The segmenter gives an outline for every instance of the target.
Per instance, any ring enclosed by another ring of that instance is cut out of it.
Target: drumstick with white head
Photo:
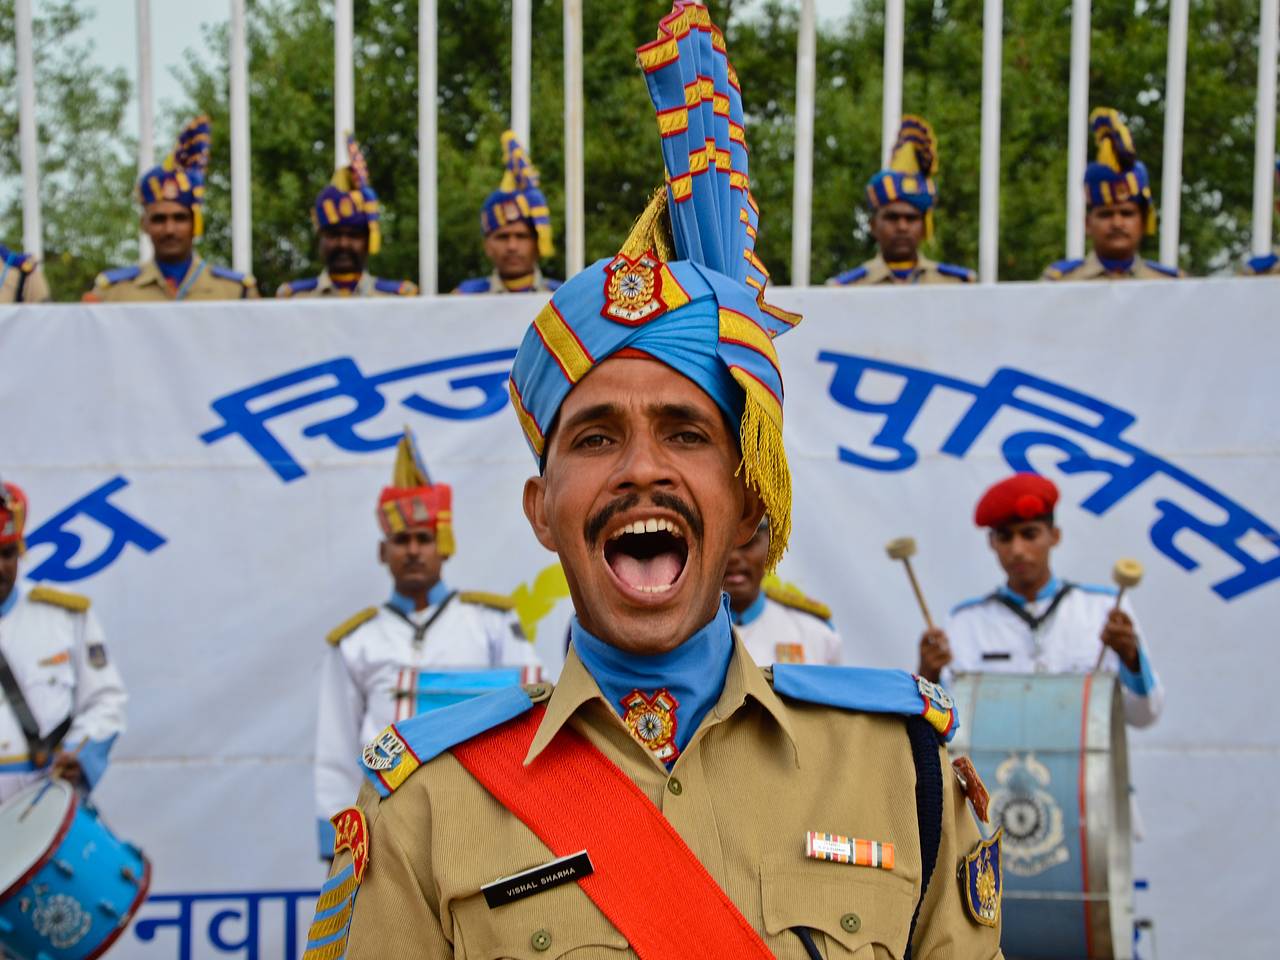
[[[916,554],[916,543],[913,537],[903,537],[892,540],[886,545],[886,552],[890,559],[902,562],[929,631],[935,629],[934,624],[921,589],[914,573],[910,558]]]
[[[1144,572],[1142,564],[1134,559],[1120,559],[1113,567],[1112,578],[1118,589],[1112,611],[1119,611],[1121,607],[1121,602],[1127,589],[1135,587],[1140,583]],[[1101,669],[1108,647],[1104,644],[1099,654],[1094,670],[1096,672]]]

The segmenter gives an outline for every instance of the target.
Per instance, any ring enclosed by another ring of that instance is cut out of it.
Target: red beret
[[[1051,481],[1035,473],[1018,473],[990,487],[980,499],[975,509],[974,522],[979,527],[999,527],[1010,523],[1029,520],[1051,514],[1059,498],[1059,491]]]

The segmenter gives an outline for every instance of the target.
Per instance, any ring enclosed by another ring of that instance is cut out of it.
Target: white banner
[[[415,427],[434,476],[453,484],[458,551],[444,573],[452,586],[516,594],[528,624],[552,610],[563,593],[551,556],[535,544],[520,510],[520,485],[535,467],[508,406],[505,375],[537,300],[514,297],[164,306],[76,306],[0,310],[0,475],[25,487],[32,505],[26,576],[91,595],[130,691],[129,723],[97,798],[113,830],[143,846],[156,865],[152,898],[111,956],[124,958],[297,957],[323,870],[316,857],[310,763],[318,672],[326,632],[358,609],[385,600],[391,584],[377,561],[374,509],[402,423]],[[921,620],[902,571],[883,554],[887,539],[912,534],[921,545],[916,568],[935,614],[997,585],[1001,572],[970,517],[979,492],[1014,468],[1035,467],[1063,488],[1055,572],[1078,581],[1105,582],[1117,557],[1137,556],[1148,572],[1135,596],[1153,663],[1169,690],[1165,717],[1130,740],[1148,836],[1137,848],[1138,914],[1155,920],[1165,957],[1262,957],[1274,943],[1268,897],[1280,846],[1273,818],[1280,787],[1280,736],[1263,719],[1270,693],[1254,679],[1271,664],[1280,604],[1276,307],[1280,280],[774,292],[773,300],[807,315],[779,344],[788,388],[786,434],[795,481],[795,534],[780,576],[833,606],[849,663],[913,668]],[[554,612],[539,632],[539,649],[554,658],[564,625]]]

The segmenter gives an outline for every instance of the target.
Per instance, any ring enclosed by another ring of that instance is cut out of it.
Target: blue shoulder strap
[[[246,278],[245,274],[233,270],[225,267],[215,265],[211,265],[209,269],[213,276],[243,284]]]
[[[417,716],[388,727],[374,742],[365,747],[362,757],[363,772],[381,797],[386,798],[405,781],[416,769],[454,746],[525,713],[533,707],[533,701],[522,687],[510,686]]]
[[[285,282],[285,286],[290,294],[311,291],[318,287],[319,277],[309,277]]]
[[[1251,257],[1246,262],[1246,267],[1248,271],[1257,274],[1264,274],[1271,270],[1280,259],[1280,255],[1272,253]]]
[[[924,717],[933,726],[941,742],[950,742],[960,723],[952,699],[941,686],[901,670],[886,670],[856,667],[840,667],[809,664],[775,664],[772,669],[774,691],[790,698],[852,711],[900,715],[906,717]]]
[[[114,268],[104,271],[101,275],[109,284],[113,285],[117,283],[134,279],[140,274],[141,270],[140,266],[136,265],[131,265]]]
[[[544,284],[548,290],[553,291],[558,290],[563,284],[562,280],[544,277]]]
[[[831,283],[838,285],[847,285],[855,282],[863,278],[868,272],[866,266],[859,266],[839,274],[832,278]]]
[[[1146,265],[1152,269],[1171,277],[1178,278],[1180,275],[1179,268],[1168,266],[1153,260],[1145,260]]]
[[[973,282],[975,278],[974,272],[967,268],[955,265],[940,262],[937,265],[938,272],[944,275],[957,278],[965,282]]]
[[[1076,270],[1084,263],[1084,259],[1066,259],[1057,261],[1050,265],[1049,270],[1058,274],[1064,276]]]
[[[488,293],[490,290],[490,282],[489,277],[476,277],[464,280],[458,285],[455,292],[464,294],[483,293]]]

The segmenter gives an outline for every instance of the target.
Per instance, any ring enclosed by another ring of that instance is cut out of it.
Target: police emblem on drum
[[[388,727],[376,740],[366,746],[363,751],[362,757],[364,765],[372,771],[383,771],[390,770],[398,764],[406,749],[405,743],[392,727]]]
[[[1071,859],[1065,843],[1063,811],[1048,788],[1051,782],[1050,770],[1031,753],[1021,756],[1013,754],[999,764],[996,771],[998,786],[991,796],[991,818],[1004,833],[1004,851],[1007,869],[1014,875],[1027,877],[1036,876]]]

